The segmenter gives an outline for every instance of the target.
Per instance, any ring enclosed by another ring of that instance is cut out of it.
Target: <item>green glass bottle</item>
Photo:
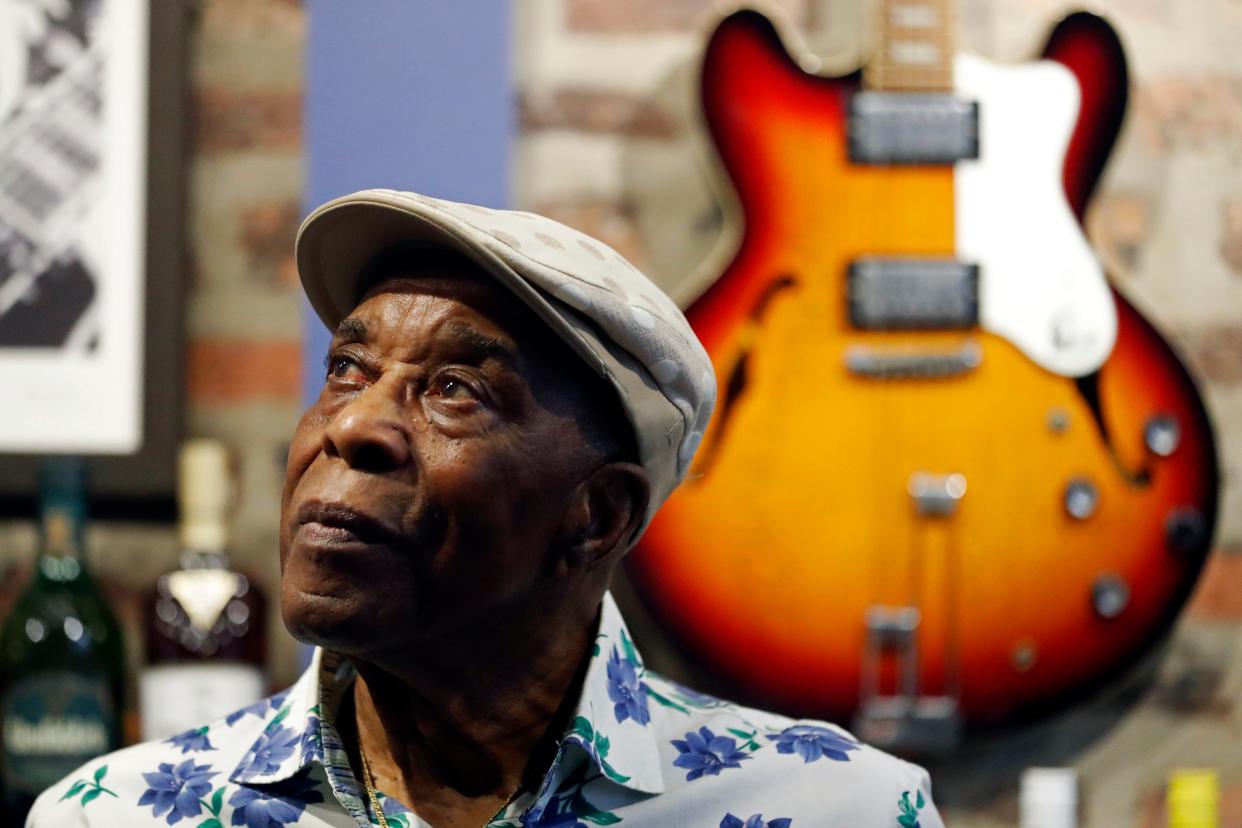
[[[124,659],[120,628],[89,572],[82,552],[85,526],[84,464],[76,459],[58,458],[46,461],[41,474],[41,546],[33,578],[0,630],[0,769],[4,788],[3,825],[20,825],[37,795],[85,762],[120,747]]]

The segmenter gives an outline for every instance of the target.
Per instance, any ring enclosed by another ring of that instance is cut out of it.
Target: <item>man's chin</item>
[[[360,654],[381,645],[383,632],[375,616],[373,605],[357,596],[345,596],[297,590],[287,585],[282,589],[281,602],[282,618],[285,626],[293,637],[302,642],[345,654]]]

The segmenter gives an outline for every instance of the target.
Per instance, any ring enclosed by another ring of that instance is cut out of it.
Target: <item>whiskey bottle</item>
[[[227,522],[233,499],[227,449],[217,440],[194,439],[184,443],[179,459],[180,567],[159,577],[145,600],[146,664],[139,678],[139,697],[143,740],[164,739],[203,725],[260,699],[266,694],[265,655],[265,599],[257,585],[232,567],[227,551]]]
[[[78,459],[59,458],[46,461],[41,473],[41,545],[33,577],[0,630],[0,720],[3,734],[2,767],[4,825],[20,825],[38,794],[92,758],[120,747],[124,678],[124,656],[120,628],[91,575],[83,555],[85,520],[84,464]]]

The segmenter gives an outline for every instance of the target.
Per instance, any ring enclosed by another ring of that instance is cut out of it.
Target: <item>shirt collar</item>
[[[562,739],[562,752],[565,745],[578,745],[605,777],[626,788],[648,794],[662,794],[663,788],[656,737],[650,728],[649,689],[643,679],[645,667],[612,596],[607,592],[603,600],[594,647],[573,721]]]
[[[649,690],[643,679],[645,669],[612,596],[604,594],[594,647],[572,723],[562,738],[558,753],[539,793],[555,787],[553,777],[570,747],[580,750],[606,778],[623,787],[646,794],[663,793],[657,742],[650,729]],[[266,711],[264,728],[230,776],[232,783],[269,784],[286,780],[314,764],[339,765],[333,758],[337,730],[332,726],[344,692],[355,675],[345,658],[316,648],[309,668],[284,697],[258,703]],[[325,761],[325,739],[330,750]]]
[[[251,784],[268,784],[286,780],[323,758],[323,745],[320,723],[325,702],[334,706],[337,702],[330,692],[336,687],[338,660],[316,647],[309,667],[288,691],[264,700],[240,712],[255,712],[263,718],[263,729],[229,777],[231,782]]]

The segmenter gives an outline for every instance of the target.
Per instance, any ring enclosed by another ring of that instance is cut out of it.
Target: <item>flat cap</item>
[[[296,260],[303,288],[315,312],[333,330],[360,300],[364,267],[387,248],[410,243],[449,248],[467,255],[524,303],[592,369],[611,383],[634,433],[640,461],[652,479],[652,499],[643,526],[684,477],[710,418],[716,395],[715,376],[710,359],[675,303],[610,246],[549,218],[526,212],[498,210],[394,190],[372,189],[335,199],[314,210],[302,224],[296,240]]]

